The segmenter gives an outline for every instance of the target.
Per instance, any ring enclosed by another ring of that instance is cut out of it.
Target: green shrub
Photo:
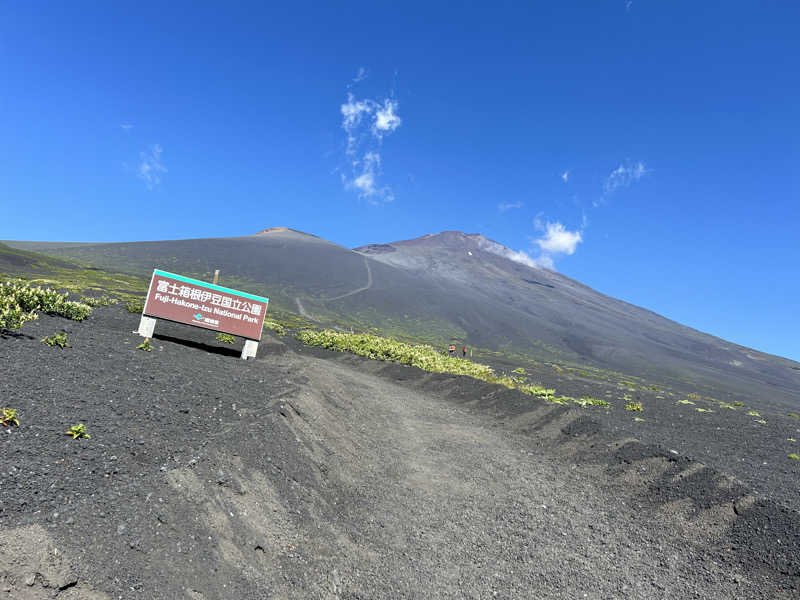
[[[624,406],[625,410],[630,411],[643,411],[643,406],[641,402],[629,402]]]
[[[132,299],[126,302],[126,308],[129,313],[142,313],[144,308],[143,300],[137,299]]]
[[[515,368],[512,372],[513,373],[521,375],[527,375],[527,373],[525,369],[521,367],[517,367],[519,368]]]
[[[696,408],[696,411],[702,413],[710,413],[714,412],[713,410],[702,408]]]
[[[12,424],[19,427],[18,412],[16,409],[10,408],[4,408],[0,410],[0,423],[3,427],[7,427]]]
[[[791,418],[796,419],[800,419],[800,416],[797,414],[793,413],[789,413],[788,416]]]
[[[63,294],[51,289],[32,286],[19,280],[0,283],[0,328],[13,329],[20,327],[26,322],[37,318],[37,313],[41,312],[80,321],[88,317],[91,312],[91,307],[81,303],[68,300],[68,293]]]
[[[51,347],[58,346],[61,348],[69,347],[69,344],[67,342],[67,333],[63,331],[59,333],[55,333],[51,336],[47,336],[40,340],[42,342],[46,344]]]
[[[645,419],[640,417],[635,417],[634,416],[633,421],[638,422],[645,422]]]
[[[788,458],[794,460],[800,460],[800,456],[798,454],[794,453],[790,453],[789,455],[788,453]]]
[[[263,324],[263,328],[274,331],[277,335],[281,336],[286,335],[287,332],[285,327],[279,323],[271,320],[265,320]]]
[[[676,403],[680,404],[687,405],[694,405],[695,403],[689,400],[685,399],[681,400],[680,400]]]
[[[152,351],[152,346],[150,340],[150,338],[145,338],[145,339],[142,344],[139,345],[135,348],[148,352]]]
[[[749,416],[753,416],[758,417],[762,416],[757,412],[755,411],[750,411],[746,414]]]
[[[223,333],[218,333],[216,336],[216,340],[217,340],[221,342],[230,344],[234,344],[236,340],[234,336],[232,335],[227,334]]]
[[[117,304],[120,300],[104,295],[100,297],[91,297],[81,296],[81,302],[91,307],[108,306],[113,304]]]

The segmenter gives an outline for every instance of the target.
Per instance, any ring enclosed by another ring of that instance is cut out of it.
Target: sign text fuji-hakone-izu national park
[[[264,320],[269,300],[266,298],[208,283],[155,269],[153,274],[143,312],[146,316],[164,319],[223,332],[253,340],[260,340]]]

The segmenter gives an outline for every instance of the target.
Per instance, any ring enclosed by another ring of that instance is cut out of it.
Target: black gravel
[[[690,427],[672,398],[660,405],[646,398],[645,421],[634,424],[626,411],[554,407],[494,386],[300,347],[290,340],[265,338],[256,361],[240,361],[241,342],[233,347],[216,342],[208,332],[159,322],[151,353],[137,351],[136,318],[120,307],[98,308],[84,324],[46,316],[0,338],[0,405],[18,408],[22,427],[0,431],[0,598],[134,598],[796,598],[800,593],[800,520],[796,495],[798,464],[785,459],[789,427],[766,415],[768,427],[753,427],[735,411],[701,414],[718,420]],[[72,347],[50,349],[38,339],[64,329]],[[92,439],[73,440],[63,431],[84,422]],[[770,444],[776,449],[767,465],[757,464]]]

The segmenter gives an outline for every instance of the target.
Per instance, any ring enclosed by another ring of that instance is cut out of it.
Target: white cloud
[[[120,124],[120,126],[126,133],[130,131],[133,127],[133,125],[128,123],[124,123]]]
[[[569,178],[569,170],[565,170],[561,175],[561,177],[564,183],[567,183]]]
[[[390,133],[396,130],[402,123],[400,117],[395,114],[398,106],[397,102],[390,99],[386,99],[382,108],[378,108],[375,113],[374,130],[374,134],[381,139],[385,132]]]
[[[549,256],[555,254],[565,254],[570,255],[574,254],[578,244],[582,241],[582,231],[570,231],[566,229],[564,225],[558,222],[547,223],[545,227],[545,232],[543,236],[534,241],[539,246],[543,253]]]
[[[610,195],[620,188],[628,187],[640,179],[649,172],[641,161],[635,163],[628,161],[621,165],[611,172],[604,183],[604,191],[605,195]]]
[[[138,168],[138,177],[145,181],[147,188],[151,190],[160,184],[161,180],[161,173],[165,173],[168,171],[161,161],[161,156],[163,149],[159,144],[155,144],[148,152],[143,152],[140,154],[141,162]]]
[[[502,203],[498,204],[498,210],[501,212],[506,212],[507,210],[516,209],[523,207],[523,203],[520,201],[512,203]]]
[[[357,83],[362,81],[367,78],[368,74],[368,73],[365,67],[359,67],[356,77],[352,80],[353,83]]]
[[[380,185],[379,180],[381,173],[381,157],[378,151],[385,137],[397,130],[403,123],[397,112],[399,106],[397,101],[387,97],[380,102],[370,99],[358,99],[351,93],[347,93],[347,102],[341,105],[342,127],[347,136],[346,153],[349,165],[341,176],[345,187],[356,191],[360,197],[374,203],[392,201],[394,197],[389,187]],[[360,69],[359,76],[367,76]]]

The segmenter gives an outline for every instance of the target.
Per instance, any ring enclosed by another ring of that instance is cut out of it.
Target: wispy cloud
[[[565,170],[561,175],[561,179],[562,179],[564,183],[567,183],[569,179],[569,170]]]
[[[611,195],[619,189],[628,187],[640,179],[649,172],[642,161],[635,162],[627,161],[621,164],[609,174],[604,183],[604,194],[607,196]]]
[[[481,236],[478,240],[479,247],[484,250],[503,257],[513,261],[533,268],[537,268],[541,266],[538,262],[527,253],[523,251],[515,251],[500,244]]]
[[[522,208],[524,204],[520,201],[512,203],[502,203],[498,204],[498,210],[501,212],[505,212],[509,210],[514,209]]]
[[[155,189],[161,182],[161,174],[167,172],[167,168],[163,164],[161,160],[161,156],[163,149],[159,144],[155,144],[149,151],[140,153],[141,161],[138,168],[138,177],[144,180],[149,190]]]
[[[352,83],[357,83],[362,81],[367,78],[368,74],[366,68],[362,66],[363,67],[359,67],[358,71],[355,78],[352,81]]]
[[[130,131],[133,127],[133,125],[129,123],[122,123],[121,125],[120,123],[120,128],[124,130],[126,133]]]
[[[632,0],[626,0],[625,4],[626,12],[629,12],[632,6],[633,2]]]
[[[394,197],[390,187],[379,183],[379,179],[382,174],[380,148],[384,138],[397,130],[402,125],[402,120],[397,113],[400,104],[393,98],[386,98],[381,101],[369,99],[357,99],[353,93],[348,93],[346,102],[341,105],[342,127],[346,134],[346,154],[348,161],[347,173],[342,173],[341,177],[346,189],[355,190],[361,198],[373,203],[390,202]]]

